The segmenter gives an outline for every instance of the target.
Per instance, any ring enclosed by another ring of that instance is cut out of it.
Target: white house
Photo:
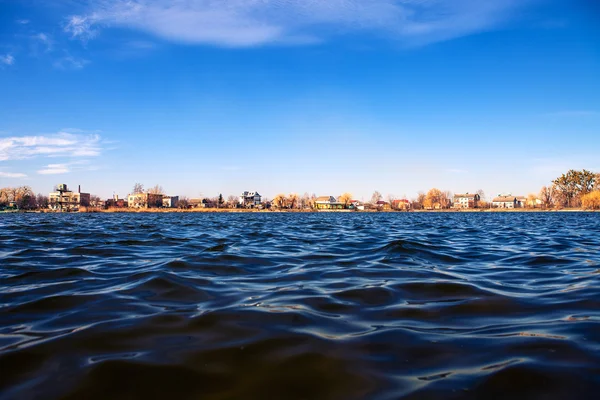
[[[179,196],[166,196],[162,198],[163,203],[163,207],[168,208],[174,208],[178,207],[179,200]]]
[[[477,208],[481,197],[477,194],[473,194],[467,193],[465,194],[455,194],[453,200],[453,208]]]
[[[519,207],[519,203],[517,199],[517,197],[509,195],[503,195],[496,197],[493,199],[492,206],[495,208],[502,208],[513,209]]]
[[[242,206],[245,207],[254,207],[260,205],[262,197],[261,196],[258,192],[252,192],[244,191],[239,197],[238,203]]]

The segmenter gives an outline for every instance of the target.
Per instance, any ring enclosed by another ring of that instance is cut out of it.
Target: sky
[[[337,196],[347,191],[359,199],[369,200],[373,191],[408,199],[434,187],[456,193],[484,191],[489,198],[500,193],[524,195],[535,192],[569,169],[600,170],[600,2],[591,0],[61,0],[0,0],[0,187],[28,185],[36,192],[47,193],[59,182],[102,197],[126,196],[138,181],[148,188],[159,183],[168,194],[196,198],[256,191],[267,197],[290,192]]]

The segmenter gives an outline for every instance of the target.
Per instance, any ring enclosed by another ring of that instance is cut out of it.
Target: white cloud
[[[71,70],[75,69],[75,70],[84,68],[90,61],[83,59],[77,58],[70,55],[61,58],[57,60],[53,63],[53,66],[58,69],[67,70]]]
[[[77,134],[66,132],[60,132],[54,135],[38,136],[28,136],[0,138],[0,161],[19,160],[40,157],[94,157],[100,155],[101,151],[101,137],[97,134]]]
[[[24,25],[29,24],[30,21],[26,19],[19,19],[15,21],[19,24],[20,24]]]
[[[15,59],[14,58],[11,54],[8,54],[4,55],[0,55],[0,63],[2,64],[9,65],[9,66],[14,64]]]
[[[89,11],[85,14],[69,16],[64,30],[73,37],[86,41],[96,36],[102,27],[122,27],[142,31],[171,41],[241,47],[273,43],[312,43],[325,36],[356,31],[374,31],[393,36],[409,44],[421,44],[450,39],[495,28],[509,20],[517,8],[529,4],[534,0],[504,0],[498,1],[462,0],[228,0],[97,0],[88,2]]]
[[[57,174],[64,174],[70,172],[69,165],[67,164],[50,164],[48,165],[42,169],[37,171],[40,174],[46,175]]]
[[[5,178],[23,178],[27,177],[27,175],[22,173],[17,173],[1,172],[0,170],[0,177]]]
[[[75,15],[69,17],[66,24],[64,28],[65,32],[69,33],[74,38],[78,38],[82,40],[86,41],[96,36],[97,31],[92,27],[98,22],[98,18],[93,15],[87,16],[79,16]]]

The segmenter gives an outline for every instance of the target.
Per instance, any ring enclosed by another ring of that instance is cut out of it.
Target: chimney
[[[78,193],[81,193],[81,187],[82,186],[78,185]]]

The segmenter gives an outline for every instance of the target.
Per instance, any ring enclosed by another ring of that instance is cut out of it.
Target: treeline
[[[582,208],[595,210],[600,209],[600,173],[595,173],[584,169],[582,170],[571,170],[552,181],[552,185],[542,187],[539,195],[542,205],[546,208]]]
[[[0,208],[4,209],[9,208],[26,210],[30,210],[48,208],[48,197],[41,194],[36,195],[29,186],[21,186],[19,187],[6,187],[0,189]]]

